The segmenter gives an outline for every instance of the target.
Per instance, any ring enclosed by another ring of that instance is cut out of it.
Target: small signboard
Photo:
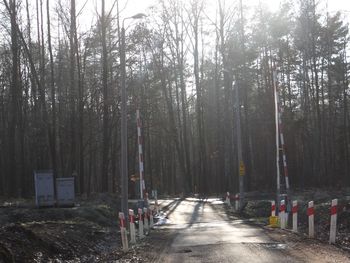
[[[239,174],[240,176],[244,176],[245,174],[245,166],[243,162],[244,161],[240,161]]]
[[[278,227],[279,225],[279,217],[277,216],[270,216],[269,219],[269,226],[272,227]]]
[[[74,181],[74,177],[67,177],[65,178],[56,178],[56,191],[57,205],[62,206],[74,206],[75,198]]]
[[[51,170],[39,170],[34,172],[35,194],[36,207],[52,206],[54,206],[55,202],[54,194],[53,177],[53,171]]]

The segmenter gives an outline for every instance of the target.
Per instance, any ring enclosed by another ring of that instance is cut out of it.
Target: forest
[[[239,100],[239,113],[243,159],[246,167],[245,190],[272,190],[276,188],[276,163],[274,84],[274,71],[277,77],[287,161],[291,188],[350,186],[350,155],[349,66],[348,62],[349,36],[346,12],[330,12],[322,7],[326,1],[306,0],[283,1],[273,13],[261,0],[249,9],[243,1],[161,0],[145,11],[146,18],[134,20],[122,10],[128,2],[120,0],[111,1],[99,0],[92,17],[83,20],[87,7],[77,8],[76,0],[2,0],[0,4],[0,195],[8,197],[31,197],[34,192],[33,171],[52,169],[56,177],[75,176],[78,194],[89,194],[99,192],[120,192],[121,104],[121,33],[125,23],[125,53],[127,104],[128,176],[138,175],[138,145],[136,109],[141,113],[146,188],[169,194],[198,192],[203,193],[215,193],[238,190],[239,167],[236,134],[235,99]],[[94,21],[90,27],[84,23]]]

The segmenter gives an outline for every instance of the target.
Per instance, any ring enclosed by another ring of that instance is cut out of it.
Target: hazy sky
[[[158,0],[119,0],[119,9],[122,11],[120,15],[122,19],[126,17],[131,16],[138,13],[149,13],[149,7],[157,4]],[[77,11],[86,3],[84,10],[78,19],[81,28],[85,28],[90,26],[93,22],[92,17],[96,20],[96,9],[98,13],[100,13],[101,5],[101,0],[78,0],[77,3]],[[339,10],[345,12],[346,20],[349,21],[350,13],[350,0],[321,0],[322,4],[319,5],[319,9],[326,11],[328,6],[328,12],[335,12]],[[261,2],[265,4],[273,11],[277,10],[281,0],[243,0],[243,4],[247,7],[250,8],[257,5]],[[114,1],[115,0],[106,0],[106,10],[110,9]],[[217,0],[206,0],[207,5],[213,4],[214,6],[217,2]],[[115,7],[114,6],[114,14],[118,8]],[[226,0],[227,5],[232,1]]]

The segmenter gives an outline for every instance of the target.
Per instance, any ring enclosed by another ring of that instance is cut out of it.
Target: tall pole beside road
[[[121,86],[121,209],[125,216],[127,215],[128,207],[128,180],[127,161],[128,163],[127,154],[127,121],[126,102],[126,76],[125,53],[125,32],[124,23],[125,19],[124,18],[121,30],[121,45],[120,52],[121,74],[121,81],[122,79]]]
[[[243,161],[242,152],[241,132],[240,111],[239,91],[239,87],[238,85],[233,83],[233,84],[235,91],[235,113],[236,133],[237,146],[238,158],[239,180],[239,190],[240,194],[239,199],[239,209],[241,210],[243,209],[244,199],[244,184],[245,166]]]
[[[277,73],[275,70],[273,73],[273,80],[274,94],[275,114],[275,125],[276,145],[276,177],[277,181],[276,183],[277,187],[276,191],[277,201],[277,207],[279,207],[280,201],[280,173],[279,162],[280,158],[279,153],[279,120],[278,118],[279,114],[278,109],[277,80]]]
[[[124,23],[126,19],[141,19],[147,15],[140,13],[133,16],[129,17],[123,19],[122,23],[121,34],[120,53],[121,75],[121,209],[124,215],[128,215],[128,170],[127,141],[127,105],[126,82],[126,69],[125,33]]]

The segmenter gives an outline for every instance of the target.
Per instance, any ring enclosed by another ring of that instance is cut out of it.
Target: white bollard
[[[126,251],[128,250],[128,241],[126,228],[125,217],[123,212],[119,212],[120,225],[121,231],[121,235],[123,250]]]
[[[226,199],[225,203],[228,205],[230,205],[230,194],[228,191],[226,194]]]
[[[239,209],[239,194],[236,194],[235,197],[235,211],[238,211]]]
[[[280,206],[280,214],[279,212],[280,219],[280,227],[281,229],[285,229],[286,227],[286,212],[285,214],[286,209],[285,200],[282,200]]]
[[[311,201],[308,203],[307,216],[308,214],[309,230],[309,236],[310,238],[314,238],[314,203],[315,202]]]
[[[275,201],[271,201],[271,216],[274,216],[272,217],[276,216],[276,210]]]
[[[152,229],[154,226],[153,211],[152,207],[151,209],[150,207],[150,228]]]
[[[144,234],[143,221],[142,216],[143,212],[141,211],[144,211],[140,208],[138,208],[139,222],[139,237],[140,239],[144,238]]]
[[[129,209],[130,226],[130,242],[135,244],[136,243],[136,239],[135,224],[134,211],[131,209]]]
[[[159,208],[158,201],[156,198],[155,202],[156,212],[158,216],[159,213]]]
[[[298,230],[297,231],[298,225],[298,205],[296,199],[294,202],[293,200],[292,207],[292,214],[293,220],[292,225],[293,223],[293,229],[292,227],[293,232],[297,232]]]
[[[337,205],[338,201],[337,199],[333,199],[331,205],[331,214],[330,231],[330,237],[329,242],[330,244],[334,244],[336,240],[336,234],[337,216]]]
[[[146,208],[144,208],[144,229],[146,233],[146,235],[148,234],[149,230],[149,226],[148,213],[148,209]]]

